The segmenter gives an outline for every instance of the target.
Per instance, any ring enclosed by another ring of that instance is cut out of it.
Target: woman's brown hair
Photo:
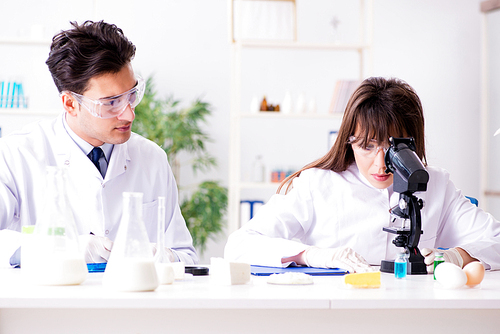
[[[355,161],[353,151],[349,139],[359,129],[356,140],[359,145],[363,147],[372,139],[377,141],[378,145],[387,144],[389,136],[398,137],[413,137],[415,142],[416,154],[426,165],[424,131],[424,121],[422,104],[414,89],[404,81],[394,78],[387,79],[379,77],[371,77],[362,82],[349,99],[335,143],[326,155],[302,168],[282,181],[278,189],[277,194],[287,184],[286,193],[290,190],[294,178],[299,176],[302,171],[311,168],[316,168],[340,172],[344,171]]]

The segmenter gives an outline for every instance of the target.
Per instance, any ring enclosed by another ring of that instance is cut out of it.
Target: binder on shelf
[[[0,81],[0,108],[27,108],[27,99],[24,94],[22,83],[6,81]]]
[[[335,86],[330,106],[329,111],[330,114],[339,113],[343,113],[352,94],[362,81],[359,80],[338,80],[335,85]]]

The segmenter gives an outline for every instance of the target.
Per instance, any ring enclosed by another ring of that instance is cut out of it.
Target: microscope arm
[[[423,233],[421,227],[421,210],[423,207],[423,202],[412,194],[410,193],[401,193],[400,196],[399,206],[392,210],[393,214],[403,219],[410,219],[410,229],[404,229],[384,228],[383,230],[387,232],[397,234],[397,236],[392,242],[398,247],[404,247],[409,255],[407,270],[408,274],[427,274],[426,266],[424,262],[424,258],[418,248],[420,236]],[[381,272],[394,272],[394,262],[390,261],[382,260],[381,265]]]
[[[423,233],[421,227],[421,210],[423,206],[422,200],[412,195],[401,194],[405,196],[407,200],[409,212],[408,212],[410,219],[411,227],[407,245],[406,248],[409,253],[409,260],[408,258],[409,265],[413,268],[409,269],[415,274],[427,274],[426,267],[424,262],[424,258],[421,253],[418,247],[420,236]]]

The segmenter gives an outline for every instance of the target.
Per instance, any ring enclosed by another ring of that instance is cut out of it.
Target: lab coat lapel
[[[55,140],[50,140],[53,144],[53,150],[57,166],[63,166],[65,165],[82,174],[79,175],[85,175],[81,172],[90,173],[94,176],[102,179],[102,177],[91,161],[69,135],[64,127],[62,118],[66,115],[63,113],[54,126]]]
[[[104,218],[101,211],[95,208],[96,204],[99,200],[97,196],[102,183],[102,177],[91,161],[69,135],[64,127],[62,119],[63,115],[54,124],[53,132],[47,132],[55,137],[49,139],[52,147],[56,166],[68,166],[67,193],[70,202],[80,204],[72,206],[73,214],[77,223],[77,227],[80,234],[88,234],[90,230],[102,236],[104,229]]]
[[[108,168],[106,173],[105,182],[117,177],[126,172],[127,168],[127,165],[130,160],[128,149],[128,143],[126,142],[122,144],[114,145],[109,164]]]
[[[354,200],[354,210],[359,210],[358,208],[367,208],[360,211],[359,222],[366,218],[368,223],[365,233],[362,238],[368,241],[356,240],[366,245],[366,253],[362,254],[369,263],[376,264],[379,259],[384,257],[389,260],[388,256],[393,256],[392,252],[397,249],[392,243],[394,235],[388,236],[387,232],[383,231],[383,227],[390,225],[390,215],[389,210],[393,202],[398,199],[393,196],[393,190],[392,185],[386,189],[377,189],[363,176],[354,163],[349,169],[353,177],[358,180],[365,186],[358,191]],[[354,231],[353,235],[356,239],[357,235]],[[366,207],[365,203],[372,203]],[[358,183],[353,180],[353,184]],[[351,228],[348,225],[346,229]]]
[[[54,144],[54,153],[58,166],[67,165],[72,165],[73,168],[80,170],[85,170],[86,174],[91,173],[96,177],[102,179],[102,176],[92,163],[68,134],[64,127],[62,118],[66,115],[63,113],[55,123],[54,128],[55,140],[51,140]],[[110,180],[124,173],[127,168],[127,163],[130,159],[128,152],[128,147],[126,142],[125,144],[114,145],[105,178],[105,181]]]

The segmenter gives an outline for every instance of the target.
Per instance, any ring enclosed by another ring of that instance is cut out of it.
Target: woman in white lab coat
[[[380,265],[382,259],[393,260],[399,250],[392,242],[395,235],[383,231],[383,227],[389,226],[391,218],[389,209],[397,205],[400,194],[393,191],[393,175],[386,172],[384,153],[390,137],[413,137],[417,155],[425,165],[424,122],[422,105],[415,91],[406,83],[397,79],[370,78],[363,81],[349,100],[335,144],[325,156],[299,170],[284,181],[276,194],[257,213],[254,218],[237,231],[230,235],[225,250],[225,257],[230,260],[246,262],[257,265],[280,266],[292,263],[317,267],[339,267],[354,272],[370,271],[372,265]],[[429,177],[427,191],[414,193],[426,203],[421,212],[423,233],[420,239],[419,247],[428,266],[433,262],[435,250],[439,247],[450,249],[444,251],[445,259],[462,267],[472,261],[482,261],[487,269],[500,269],[500,223],[490,215],[474,205],[456,188],[445,170],[427,166]],[[280,194],[282,187],[286,194]]]

